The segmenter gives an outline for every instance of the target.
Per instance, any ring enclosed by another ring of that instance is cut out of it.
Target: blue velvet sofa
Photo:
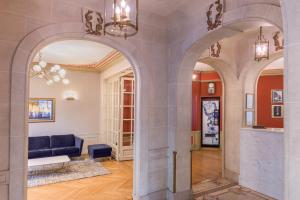
[[[70,157],[77,157],[81,156],[83,144],[84,140],[71,134],[67,135],[61,135],[45,136],[33,137],[29,137],[28,152],[28,159],[47,157],[66,155]]]

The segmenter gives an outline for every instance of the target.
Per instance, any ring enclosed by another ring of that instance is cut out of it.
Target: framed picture
[[[254,112],[252,111],[247,111],[245,112],[246,126],[248,127],[252,127],[254,123]]]
[[[201,111],[201,122],[202,126],[201,137],[201,146],[204,147],[219,147],[220,145],[220,98],[213,98],[205,97],[201,99],[201,106],[202,104]]]
[[[271,93],[272,93],[271,95],[272,99],[272,103],[283,103],[283,90],[279,89],[275,89],[277,90],[272,90]]]
[[[272,105],[272,118],[283,118],[284,110],[284,109],[283,105]]]
[[[246,109],[253,109],[254,107],[254,95],[252,94],[247,93],[246,96]]]
[[[29,103],[29,122],[31,123],[50,122],[54,122],[55,120],[55,99],[53,98],[30,98]]]

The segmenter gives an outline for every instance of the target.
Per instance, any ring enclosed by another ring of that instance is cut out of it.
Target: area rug
[[[72,161],[68,163],[64,167],[57,165],[56,167],[55,165],[42,167],[31,169],[28,173],[28,187],[32,187],[45,185],[62,182],[80,179],[110,174],[110,171],[101,165],[101,163],[88,160],[81,161]]]

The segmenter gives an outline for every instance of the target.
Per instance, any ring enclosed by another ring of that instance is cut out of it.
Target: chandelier
[[[134,36],[138,31],[138,0],[105,0],[105,6],[104,29],[104,34],[107,34],[112,36],[123,37],[126,39],[127,37]]]
[[[263,34],[262,31],[262,27],[260,27],[260,32],[258,38],[258,39],[255,43],[255,59],[256,61],[260,61],[264,59],[269,59],[269,41],[265,39]]]
[[[37,77],[45,80],[47,85],[54,85],[52,84],[61,82],[66,85],[67,85],[70,83],[69,79],[66,78],[66,70],[61,67],[60,65],[56,64],[49,64],[43,60],[42,59],[41,53],[39,53],[39,61],[35,64],[32,65],[30,69],[30,77],[32,78]]]

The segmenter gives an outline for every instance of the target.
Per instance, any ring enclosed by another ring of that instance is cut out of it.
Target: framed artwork
[[[51,122],[55,122],[55,99],[53,98],[30,98],[29,103],[29,122],[32,123]]]
[[[272,90],[271,93],[272,103],[283,103],[283,90],[279,89],[274,89],[276,90]]]
[[[213,98],[205,97],[201,99],[201,122],[202,126],[201,137],[201,146],[204,147],[219,147],[220,145],[220,98]]]
[[[246,126],[248,127],[252,127],[254,123],[254,112],[252,111],[247,111],[245,112]]]
[[[283,118],[284,113],[284,109],[283,105],[272,105],[272,118]]]
[[[247,93],[246,96],[246,109],[253,109],[254,107],[254,95],[252,94]]]

